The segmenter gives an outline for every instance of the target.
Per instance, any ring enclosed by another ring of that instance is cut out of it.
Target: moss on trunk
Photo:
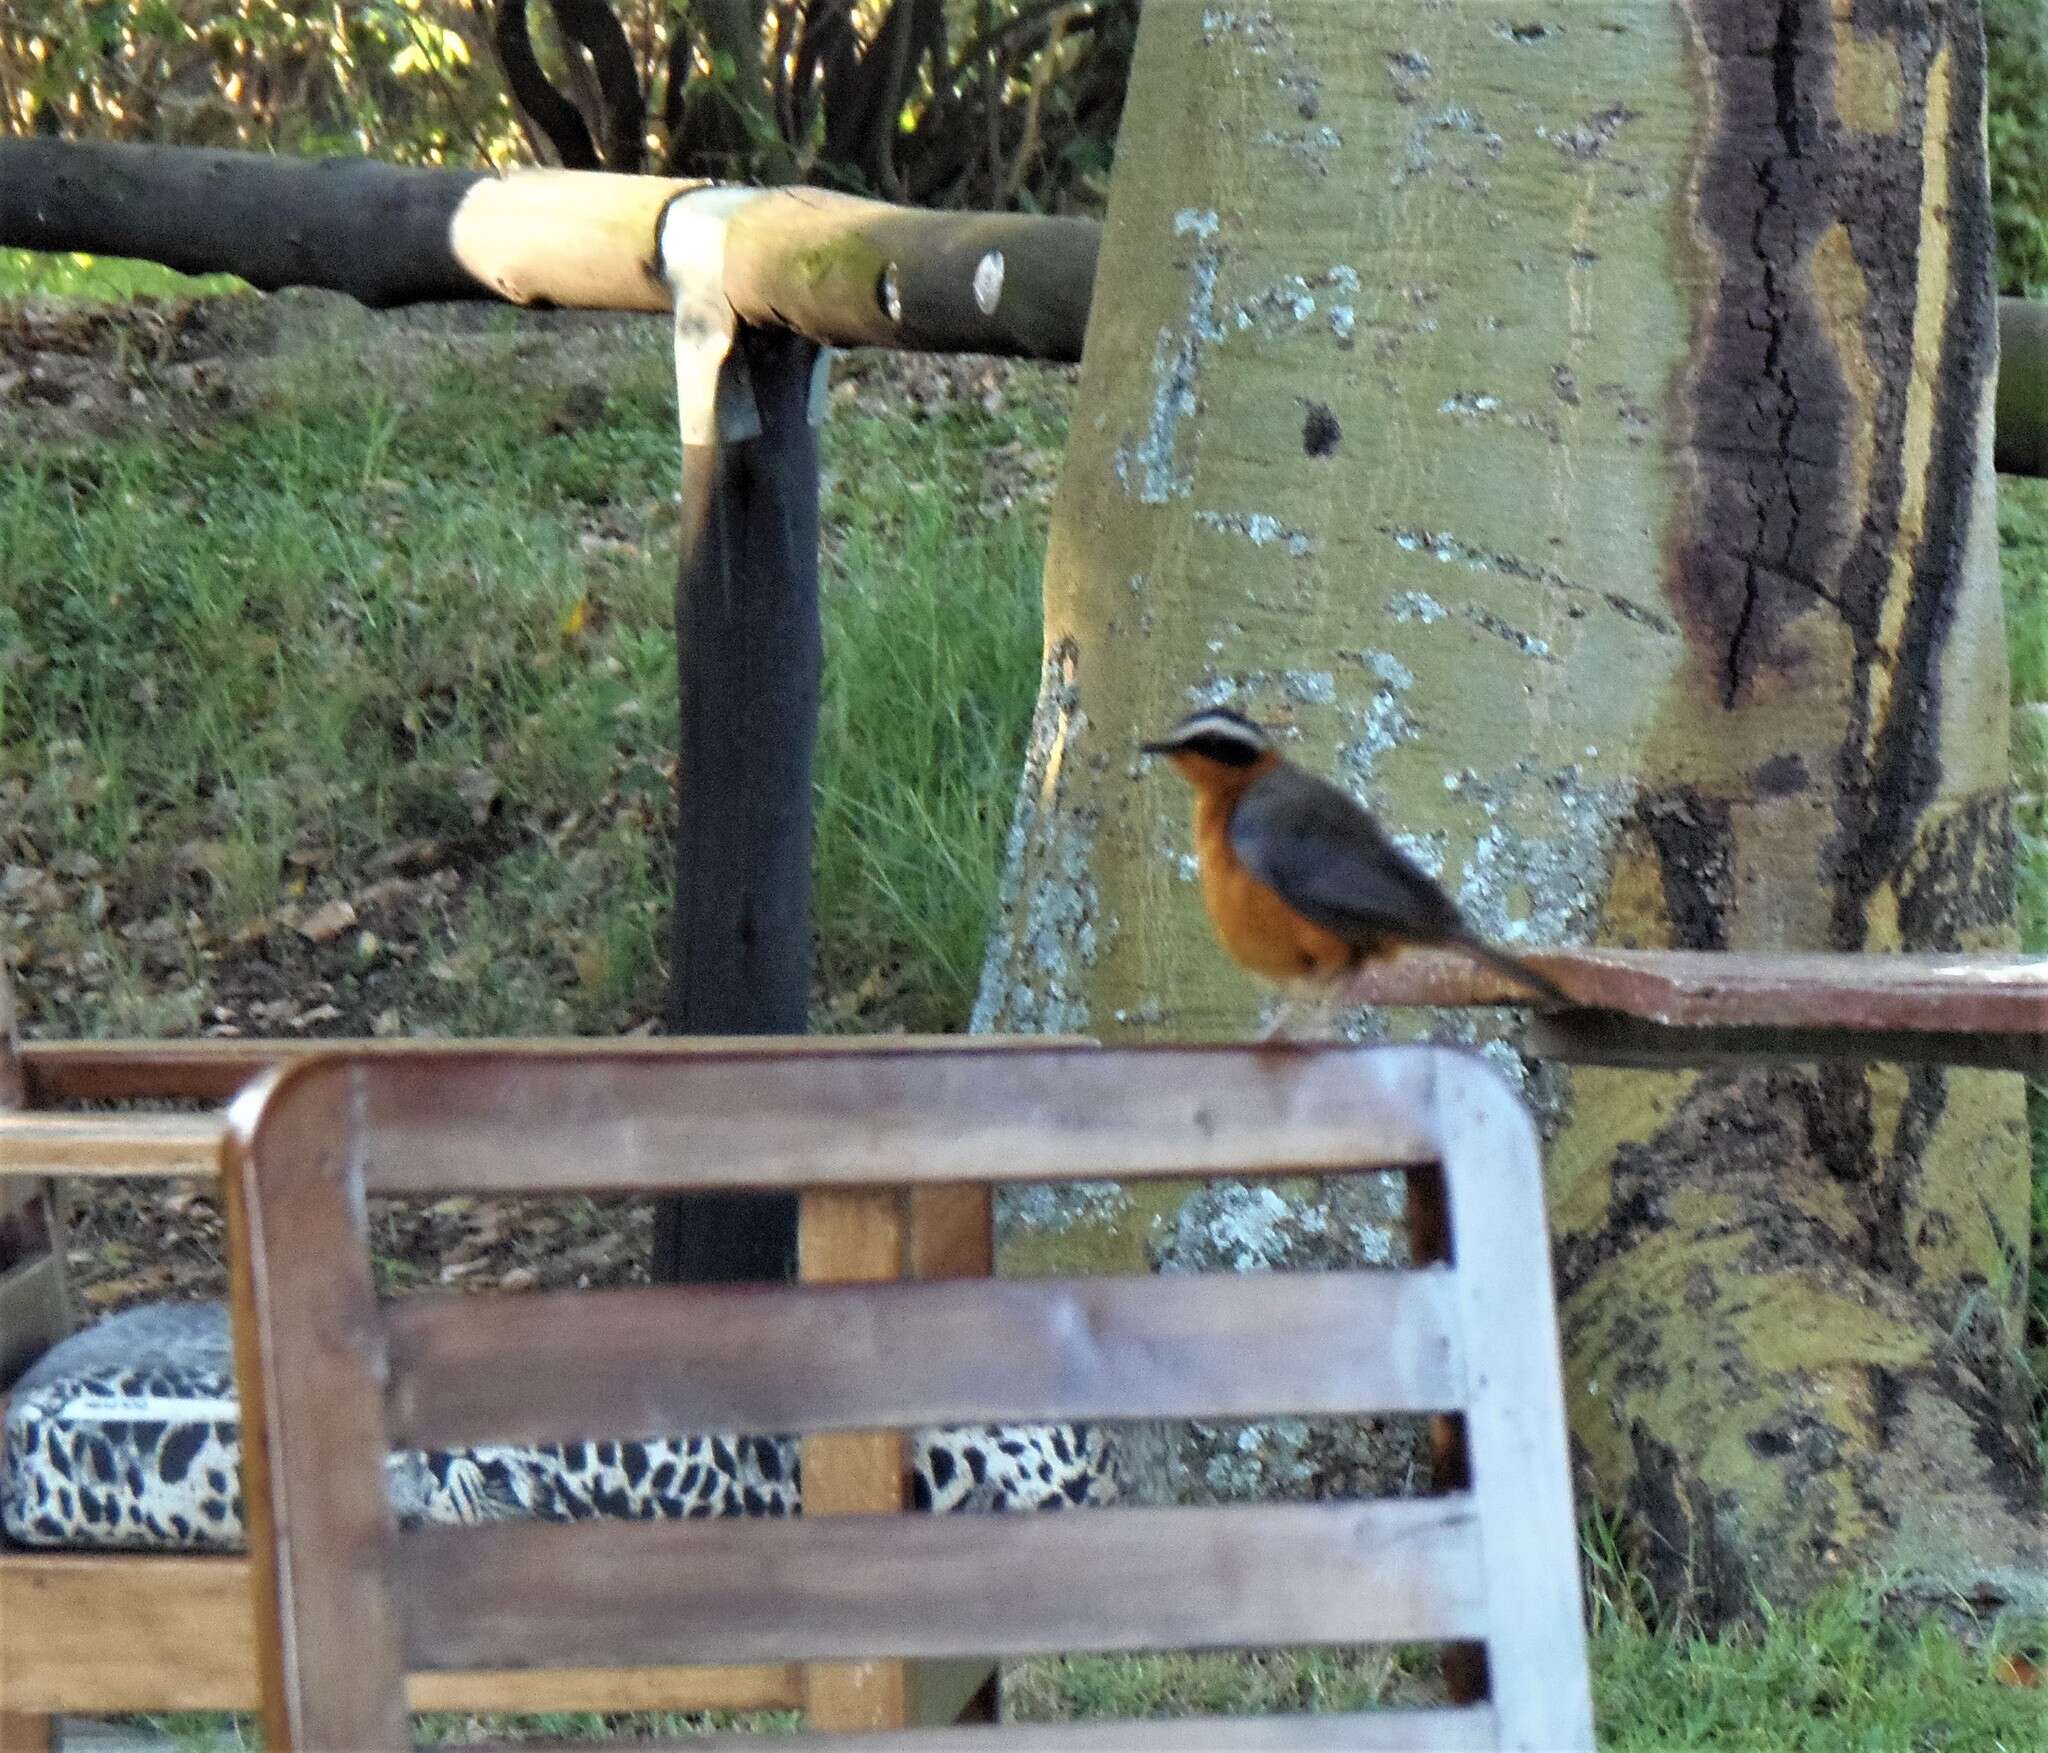
[[[981,1023],[1194,1037],[1245,1033],[1263,1001],[1209,943],[1192,879],[1183,793],[1135,753],[1139,736],[1200,702],[1228,702],[1282,727],[1297,758],[1345,779],[1500,939],[1724,948],[1964,949],[2013,943],[2005,672],[1990,500],[1991,291],[1974,6],[1725,0],[1558,6],[1513,23],[1472,0],[1341,8],[1303,0],[1255,7],[1153,6],[1145,14],[1047,574],[1048,666]],[[1553,1209],[1576,1437],[1593,1488],[1631,1511],[1656,1574],[1712,1614],[1802,1593],[1845,1566],[1886,1565],[1919,1586],[2048,1600],[2040,1499],[2011,1362],[2027,1240],[2019,1081],[1985,1074],[1796,1068],[1735,1074],[1524,1073],[1549,1118]],[[1492,1025],[1466,1015],[1421,1019],[1429,1032],[1479,1041]],[[1408,1030],[1416,1019],[1361,1018],[1360,1036]]]

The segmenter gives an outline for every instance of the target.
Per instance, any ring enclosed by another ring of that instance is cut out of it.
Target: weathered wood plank
[[[1869,1030],[2031,1034],[2048,1030],[2048,957],[2018,955],[1757,953],[1579,948],[1531,953],[1526,959],[1584,1007],[1606,1009],[1647,1022],[1693,1027],[1713,1024]],[[1460,956],[1417,951],[1371,967],[1358,977],[1358,1002],[1385,1005],[1527,1004],[1526,993],[1503,975]]]
[[[225,1121],[221,1114],[60,1114],[20,1111],[0,1113],[0,1175],[103,1177],[184,1177],[217,1175]]]
[[[276,1749],[402,1748],[409,1745],[400,1617],[386,1574],[397,1528],[387,1498],[383,1412],[384,1343],[366,1244],[367,1222],[344,1080],[306,1080],[266,1133],[261,1163],[231,1134],[224,1161],[243,1481],[252,1565],[266,1746]]]
[[[822,1431],[1014,1420],[1316,1416],[1372,1411],[1435,1412],[1463,1403],[1466,1379],[1448,1270],[1430,1271],[803,1286],[771,1297],[740,1287],[668,1287],[513,1297],[408,1299],[390,1310],[393,1440],[416,1448],[717,1429]]]
[[[409,1658],[417,1668],[504,1667],[545,1659],[569,1663],[752,1662],[767,1654],[804,1660],[1040,1653],[1071,1649],[1205,1648],[1445,1639],[1482,1635],[1488,1616],[1471,1503],[1449,1498],[1189,1509],[1115,1509],[1063,1515],[861,1516],[739,1523],[524,1525],[416,1532],[399,1541],[394,1574],[408,1610]]]
[[[909,1196],[900,1192],[811,1192],[802,1197],[797,1218],[799,1277],[812,1286],[849,1286],[840,1295],[871,1296],[906,1270],[910,1240]],[[904,1435],[898,1430],[867,1428],[804,1436],[801,1446],[807,1519],[857,1515],[893,1516],[908,1507],[908,1460]],[[812,1662],[803,1668],[806,1717],[815,1727],[833,1732],[902,1729],[911,1721],[911,1669],[898,1650],[871,1652],[882,1658],[848,1662]],[[779,1354],[771,1370],[797,1359]]]
[[[135,1711],[254,1711],[260,1702],[250,1565],[242,1557],[10,1552],[0,1554],[0,1692],[14,1710],[52,1715],[89,1715]],[[789,1709],[802,1702],[795,1669],[779,1663],[744,1667],[601,1668],[416,1674],[406,1681],[411,1709],[475,1711]]]
[[[1496,1070],[1477,1059],[1447,1059],[1436,1094],[1456,1288],[1471,1341],[1474,1392],[1463,1414],[1468,1439],[1471,1499],[1478,1511],[1490,1603],[1485,1634],[1485,1680],[1505,1747],[1593,1749],[1594,1745],[1574,1503],[1570,1476],[1540,1148],[1532,1120]]]
[[[1143,1047],[1115,1057],[1089,1047],[897,1051],[893,1044],[858,1054],[806,1056],[734,1048],[720,1054],[448,1056],[430,1064],[391,1058],[331,1061],[278,1074],[345,1081],[371,1193],[650,1191],[682,1185],[739,1190],[1033,1181],[1106,1177],[1125,1179],[1343,1172],[1426,1160],[1434,1149],[1422,1117],[1437,1057],[1430,1048],[1288,1047],[1253,1053],[1225,1045]],[[230,1111],[252,1124],[262,1105],[252,1098]]]
[[[1472,1753],[1497,1747],[1494,1712],[1483,1706],[1444,1710],[1390,1708],[1363,1712],[1263,1717],[1013,1724],[1001,1727],[956,1726],[865,1736],[856,1741],[811,1734],[776,1739],[776,1748],[840,1748],[846,1753],[1265,1753],[1269,1750],[1344,1753]],[[760,1737],[731,1734],[637,1745],[675,1753],[707,1747],[734,1753],[755,1753]],[[471,1744],[481,1753],[571,1753],[572,1744],[523,1742],[515,1744]]]
[[[741,1046],[751,1054],[858,1053],[871,1049],[872,1040],[852,1038],[710,1037],[589,1041],[482,1038],[466,1040],[373,1038],[32,1041],[21,1043],[20,1058],[31,1104],[42,1108],[66,1101],[183,1098],[224,1101],[271,1068],[331,1055],[433,1059],[487,1053],[500,1057],[592,1055],[665,1058],[724,1053]],[[908,1036],[890,1039],[892,1052],[1037,1049],[1093,1044],[1074,1037]]]

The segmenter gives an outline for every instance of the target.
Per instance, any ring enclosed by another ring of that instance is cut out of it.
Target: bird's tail
[[[1557,983],[1510,954],[1496,948],[1472,934],[1457,939],[1460,946],[1482,962],[1557,1003],[1569,1004],[1574,1001]]]

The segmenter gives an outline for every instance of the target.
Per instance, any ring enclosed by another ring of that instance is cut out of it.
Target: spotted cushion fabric
[[[229,1326],[224,1304],[198,1303],[139,1307],[71,1337],[47,1353],[16,1385],[7,1402],[0,1460],[0,1524],[11,1541],[29,1547],[239,1551],[245,1541]],[[387,1462],[391,1500],[402,1527],[513,1519],[654,1518],[801,1514],[801,1482],[795,1442],[788,1437],[703,1433],[651,1439],[397,1452]],[[1107,1431],[1079,1424],[962,1427],[918,1432],[911,1442],[917,1507],[945,1511],[1056,1509],[1113,1502],[1120,1490],[1116,1459]]]

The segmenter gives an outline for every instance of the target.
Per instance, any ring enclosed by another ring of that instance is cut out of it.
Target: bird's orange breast
[[[1332,977],[1348,970],[1360,960],[1360,949],[1294,911],[1279,894],[1250,874],[1231,847],[1228,831],[1230,810],[1235,798],[1200,795],[1195,816],[1195,835],[1204,903],[1215,933],[1228,954],[1244,968],[1271,979],[1288,982]]]

